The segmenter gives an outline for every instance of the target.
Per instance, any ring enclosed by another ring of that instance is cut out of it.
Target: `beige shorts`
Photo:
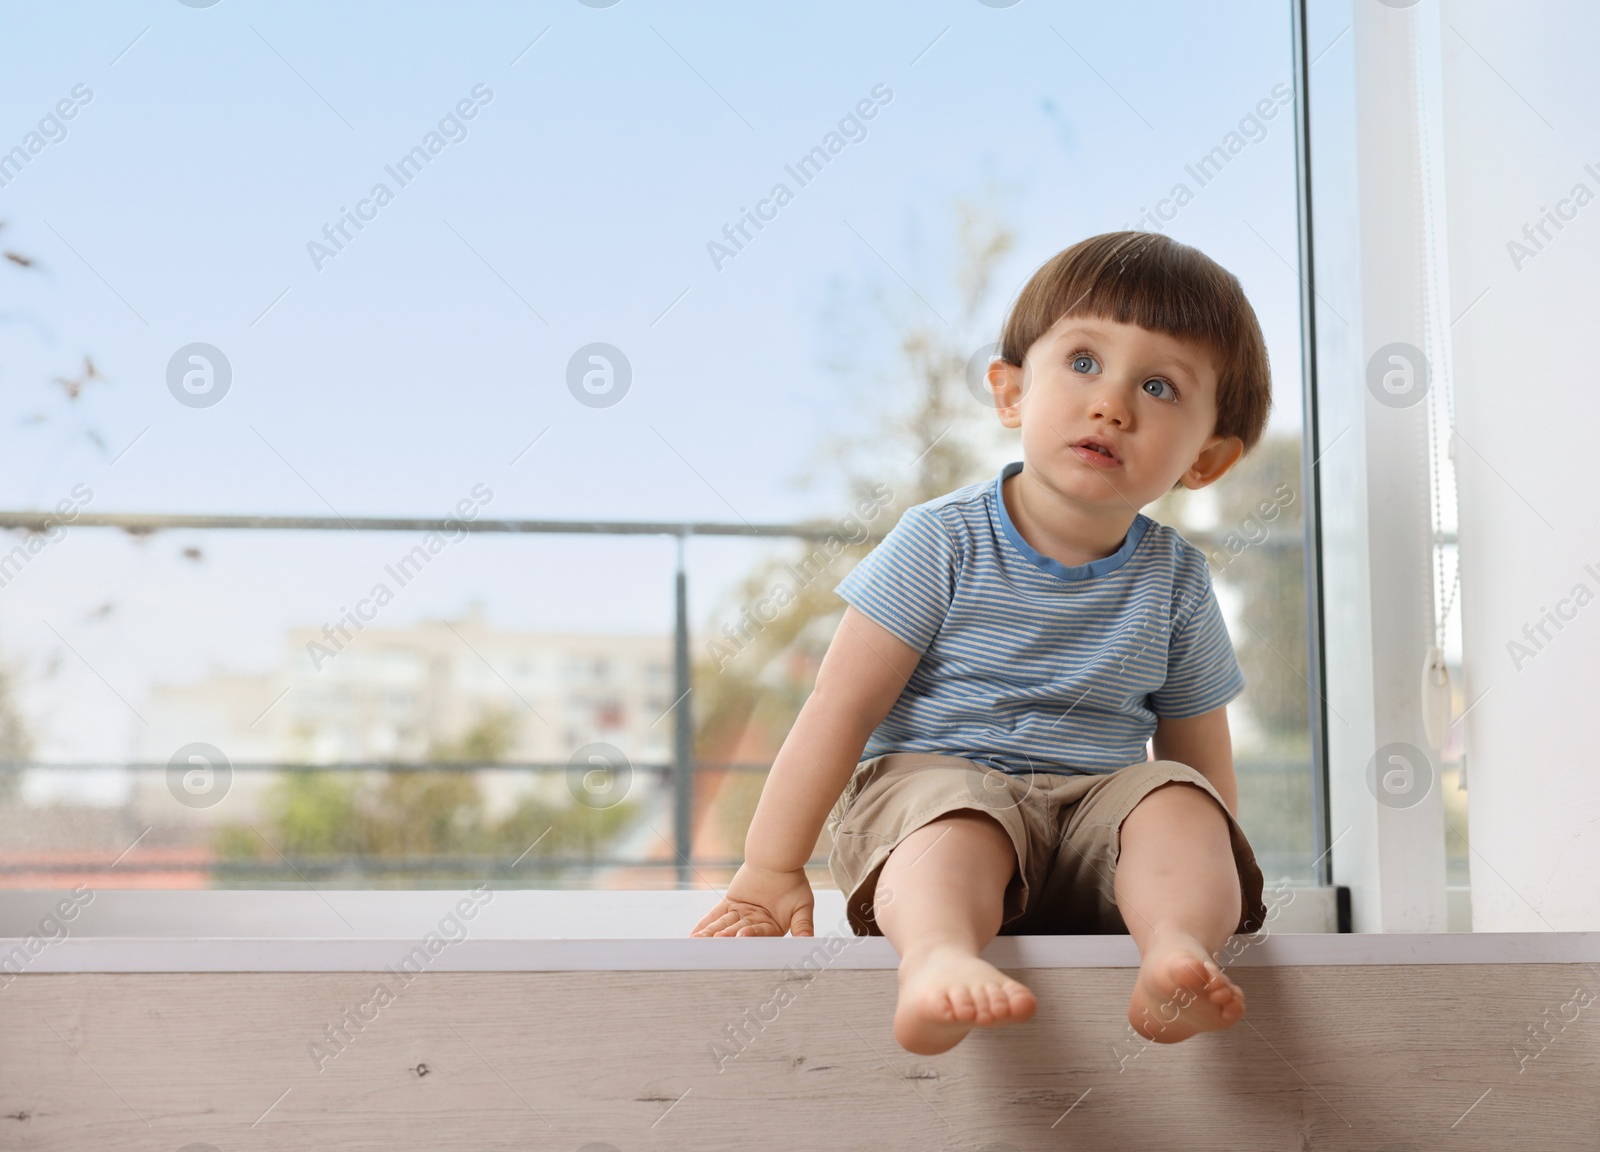
[[[1127,933],[1115,901],[1113,877],[1118,857],[1122,821],[1151,790],[1171,781],[1190,783],[1211,794],[1226,815],[1243,894],[1238,933],[1253,932],[1265,922],[1264,879],[1246,836],[1210,782],[1194,768],[1174,761],[1145,761],[1102,775],[1046,773],[1007,775],[964,758],[924,753],[891,753],[860,762],[827,820],[834,844],[829,859],[830,873],[845,896],[848,920],[858,935],[882,935],[872,915],[877,878],[890,853],[907,835],[942,815],[961,810],[984,812],[999,822],[1012,840],[1018,865],[1004,895],[1001,935]]]

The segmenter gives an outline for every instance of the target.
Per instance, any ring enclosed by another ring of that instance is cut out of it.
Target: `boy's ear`
[[[1184,487],[1192,490],[1205,487],[1219,479],[1243,456],[1243,441],[1237,436],[1224,437],[1213,435],[1189,469],[1180,478],[1179,482]]]
[[[1017,429],[1021,425],[1020,403],[1027,383],[1025,379],[1026,367],[1011,364],[1002,359],[997,359],[990,364],[987,376],[987,382],[992,394],[997,413],[1003,426]]]

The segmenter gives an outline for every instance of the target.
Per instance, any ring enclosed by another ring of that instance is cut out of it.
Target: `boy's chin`
[[[1063,467],[1041,471],[1049,487],[1066,499],[1084,506],[1107,511],[1134,511],[1151,503],[1167,490],[1151,494],[1148,482],[1130,481],[1124,469],[1096,469],[1091,465],[1068,460]]]

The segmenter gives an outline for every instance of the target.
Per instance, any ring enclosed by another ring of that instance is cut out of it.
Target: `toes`
[[[986,984],[980,986],[974,990],[974,999],[978,1014],[978,1020],[980,1024],[994,1021],[1007,1015],[1007,1010],[1003,1008],[997,1008],[996,1000],[997,986]]]
[[[1008,981],[999,987],[998,994],[1008,1016],[1014,1019],[1023,1019],[1029,1011],[1030,998],[1026,990],[1014,981]]]
[[[1203,962],[1191,956],[1183,956],[1173,963],[1169,970],[1172,977],[1177,984],[1192,992],[1203,992],[1213,981]]]
[[[1011,1011],[1014,1016],[1021,1018],[1031,1015],[1035,1005],[1031,993],[1024,987],[1019,984],[1009,985],[1006,991]]]
[[[1244,999],[1243,990],[1226,977],[1219,973],[1207,988],[1206,996],[1209,1001],[1220,1008],[1225,1008],[1233,1004],[1239,1005],[1242,1011]]]
[[[1032,1015],[1034,1006],[1031,995],[1024,986],[1001,973],[969,968],[965,971],[951,970],[923,973],[913,972],[902,981],[903,1004],[908,1012],[925,1021],[968,1028],[994,1026],[1025,1019]]]
[[[988,986],[984,984],[970,985],[968,990],[973,1002],[976,1022],[981,1024],[992,1021],[993,1013]]]
[[[949,991],[948,997],[955,1019],[961,1022],[973,1022],[978,1014],[971,990],[965,986],[959,986]]]
[[[943,990],[929,990],[915,996],[911,1003],[912,1010],[920,1017],[946,1023],[958,1022],[958,1014],[951,994]]]
[[[996,983],[985,987],[988,999],[990,1013],[997,1019],[1009,1018],[1011,1014],[1011,1006],[1009,998],[1003,988]]]

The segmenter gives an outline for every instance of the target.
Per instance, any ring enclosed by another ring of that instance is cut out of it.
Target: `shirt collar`
[[[1023,556],[1038,569],[1063,581],[1079,582],[1105,575],[1121,567],[1135,551],[1151,523],[1150,518],[1139,512],[1118,550],[1110,555],[1082,565],[1068,566],[1040,553],[1027,542],[1016,528],[1006,508],[1002,487],[1004,480],[1024,469],[1024,461],[1015,461],[1005,465],[993,483],[992,492],[996,517],[1004,535]]]

